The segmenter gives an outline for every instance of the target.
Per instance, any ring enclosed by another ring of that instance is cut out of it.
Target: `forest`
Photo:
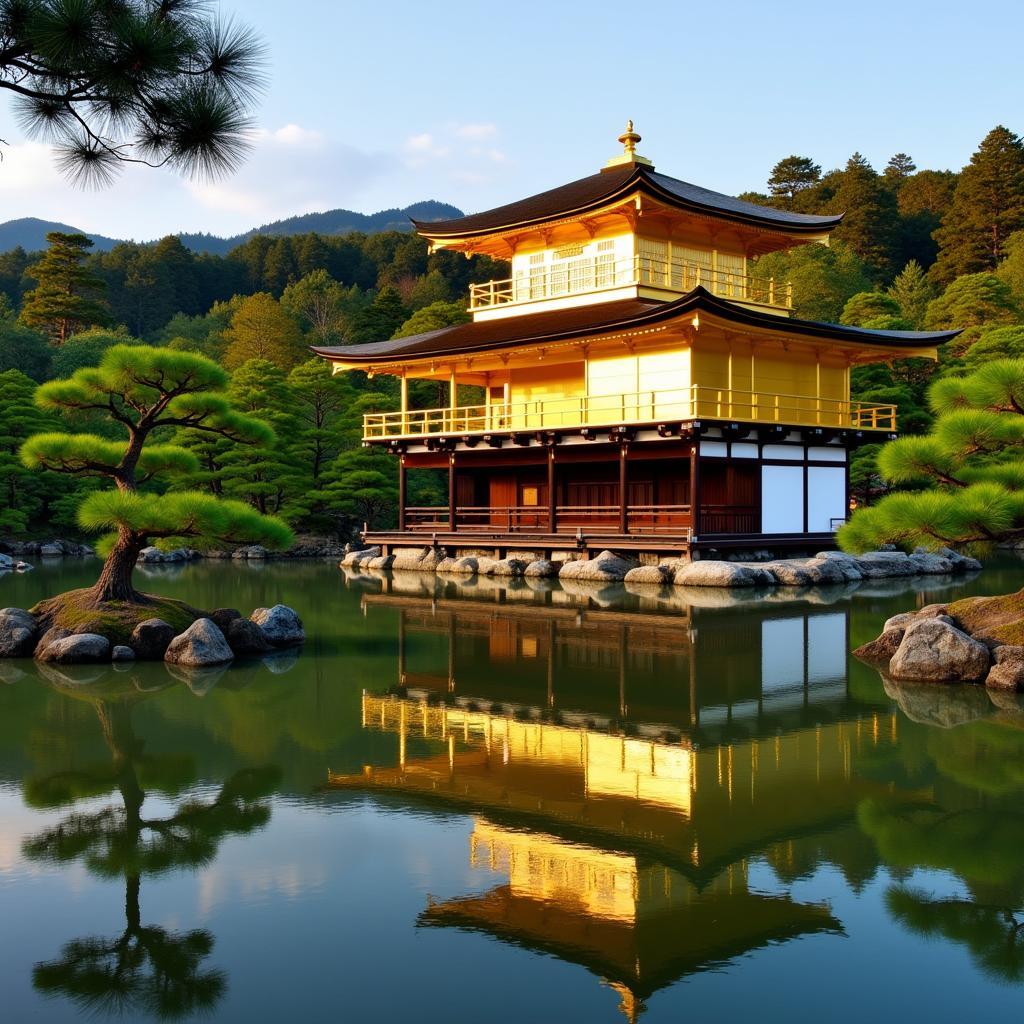
[[[394,517],[397,495],[395,460],[360,446],[362,413],[395,407],[397,388],[390,380],[354,374],[333,378],[325,362],[309,358],[309,344],[376,342],[464,321],[469,284],[508,276],[508,264],[443,251],[430,255],[425,241],[413,234],[389,230],[381,233],[255,235],[223,255],[195,252],[174,235],[150,244],[121,243],[108,252],[94,252],[84,236],[53,234],[46,252],[0,252],[0,532],[14,534],[75,533],[74,509],[92,483],[62,474],[26,470],[18,459],[18,447],[32,433],[58,428],[32,401],[36,385],[93,365],[114,344],[146,344],[202,353],[231,372],[230,397],[238,408],[268,421],[279,440],[273,449],[240,449],[186,432],[170,440],[190,448],[201,461],[200,478],[187,483],[280,516],[299,531],[346,536],[364,522],[386,526]],[[962,328],[962,334],[941,352],[939,363],[915,358],[854,371],[854,399],[898,404],[901,434],[925,434],[934,420],[924,395],[935,379],[966,375],[992,359],[1024,357],[1024,141],[999,125],[986,135],[961,171],[918,169],[910,156],[898,152],[880,172],[856,152],[843,167],[826,172],[810,156],[790,155],[776,163],[764,189],[741,198],[805,213],[846,213],[829,247],[812,244],[758,258],[751,273],[793,282],[794,316],[866,327],[912,330]],[[877,445],[858,451],[850,478],[858,503],[870,503],[889,489],[876,467]],[[409,497],[414,504],[440,503],[439,483],[427,477]],[[434,385],[413,388],[413,403],[436,406],[445,400]]]

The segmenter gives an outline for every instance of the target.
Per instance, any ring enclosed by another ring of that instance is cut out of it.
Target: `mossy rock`
[[[169,623],[177,633],[184,632],[196,619],[206,616],[205,612],[196,609],[181,601],[149,594],[140,594],[140,602],[105,602],[97,604],[89,590],[84,589],[65,593],[38,603],[30,611],[38,620],[43,631],[54,626],[62,627],[74,633],[96,633],[107,638],[112,645],[128,645],[135,626],[146,619],[159,618]]]
[[[966,632],[977,639],[997,641],[1001,644],[1024,645],[1024,589],[1012,594],[989,597],[970,597],[951,603],[948,607],[948,614],[954,618]]]

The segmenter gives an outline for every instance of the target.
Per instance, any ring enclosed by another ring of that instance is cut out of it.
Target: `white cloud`
[[[496,135],[498,130],[496,125],[492,123],[466,123],[456,125],[454,131],[457,136],[461,138],[473,140],[481,140],[491,138]]]

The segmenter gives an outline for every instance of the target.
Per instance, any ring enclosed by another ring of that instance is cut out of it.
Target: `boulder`
[[[425,548],[401,551],[395,554],[392,569],[399,570],[431,572],[436,571],[438,565],[445,559],[446,555],[443,548]]]
[[[232,660],[234,655],[220,628],[210,618],[199,618],[183,633],[173,638],[164,655],[164,660],[169,663],[187,666],[198,667],[221,664]]]
[[[111,661],[117,663],[132,662],[137,658],[131,647],[124,645],[115,645],[111,651]]]
[[[908,559],[913,565],[917,573],[925,575],[932,575],[949,574],[953,572],[953,563],[945,557],[932,553],[915,551]]]
[[[982,563],[973,557],[965,556],[947,547],[943,547],[936,550],[935,554],[945,558],[951,562],[954,572],[976,571],[982,569]],[[926,550],[926,549],[917,548],[914,553]]]
[[[110,661],[110,644],[106,637],[91,633],[69,635],[50,643],[41,654],[39,660],[57,664],[94,664]]]
[[[901,627],[884,630],[882,634],[874,640],[855,649],[852,653],[859,659],[869,663],[888,666],[892,658],[898,649],[905,634],[905,629]]]
[[[917,614],[912,612],[898,614],[887,619],[883,626],[883,632],[899,629],[904,630],[913,622],[917,619]]]
[[[898,681],[959,682],[978,682],[987,675],[990,667],[990,656],[987,648],[953,625],[930,618],[915,621],[909,625],[901,642],[889,665],[889,675]]]
[[[0,552],[0,571],[11,571],[14,566],[14,559],[8,554]]]
[[[847,553],[840,551],[821,551],[814,555],[814,559],[822,559],[840,562],[851,563],[855,565],[858,561],[856,557]]]
[[[181,548],[177,548],[163,553],[163,562],[176,563],[188,561],[190,557],[189,549]]]
[[[914,575],[916,570],[905,553],[898,551],[876,551],[865,553],[858,558],[858,566],[865,578],[882,578]]]
[[[703,560],[691,563],[677,570],[674,579],[675,585],[705,587],[742,587],[758,585],[760,579],[759,574],[749,567],[723,561]],[[774,574],[770,574],[774,582]]]
[[[14,567],[16,571],[22,573],[32,571],[34,568],[32,564],[21,561],[16,562]]]
[[[341,560],[340,565],[343,567],[357,567],[363,564],[381,556],[381,548],[377,546],[348,551]]]
[[[1014,645],[1004,645],[994,649],[994,663],[985,679],[986,688],[1014,692],[1024,692],[1024,646]]]
[[[269,652],[273,647],[261,626],[249,619],[239,617],[229,622],[225,634],[228,643],[235,655],[257,655]]]
[[[268,608],[256,608],[249,618],[261,627],[267,639],[275,646],[286,646],[303,642],[305,637],[302,621],[293,609],[281,604]]]
[[[247,559],[264,560],[269,557],[269,553],[267,549],[260,545],[251,545],[246,550],[246,555]]]
[[[524,576],[526,568],[529,563],[522,559],[512,558],[508,558],[500,560],[495,560],[488,565],[486,570],[488,575],[500,577],[520,577]]]
[[[164,553],[158,548],[154,546],[147,546],[141,550],[137,558],[137,562],[146,563],[162,563],[164,560]]]
[[[384,570],[392,568],[394,564],[394,555],[388,555],[386,556],[379,556],[372,558],[361,564],[369,569],[380,569]]]
[[[15,608],[0,609],[0,658],[23,657],[31,656],[34,650],[37,631],[37,625],[34,617],[24,610]]]
[[[129,643],[138,658],[144,660],[163,660],[166,652],[175,635],[175,628],[160,618],[150,618],[138,623],[133,630]]]
[[[767,569],[772,575],[773,581],[779,584],[789,586],[807,586],[817,582],[814,572],[804,564],[789,560],[772,561],[758,568]]]
[[[43,557],[63,557],[64,551],[60,545],[54,542],[41,545],[38,554]]]
[[[624,580],[628,572],[638,567],[636,562],[619,556],[609,550],[604,550],[592,559],[565,562],[559,570],[559,579],[565,579],[604,582],[619,582]]]
[[[33,656],[37,659],[42,660],[43,654],[48,647],[54,642],[65,638],[72,635],[72,632],[64,627],[55,626],[50,628],[40,637],[35,646]]]
[[[225,634],[229,625],[234,620],[242,618],[242,614],[239,610],[232,608],[219,608],[214,610],[210,613],[209,617]]]
[[[557,577],[561,564],[545,559],[538,559],[528,564],[524,571],[524,576],[531,578],[552,578]]]
[[[992,646],[1003,644],[1024,645],[1024,590],[1014,593],[989,597],[969,597],[951,603],[946,610],[957,622],[960,627],[976,639]]]
[[[628,571],[624,578],[624,582],[628,583],[660,585],[673,582],[673,571],[668,565],[658,565],[642,565]]]

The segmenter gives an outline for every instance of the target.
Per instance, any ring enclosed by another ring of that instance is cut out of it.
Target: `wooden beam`
[[[620,500],[619,521],[620,532],[625,535],[628,531],[628,500],[627,491],[628,479],[627,466],[628,444],[621,444],[620,449],[619,472]]]
[[[555,469],[555,444],[550,444],[548,451],[548,470],[547,474],[548,492],[548,528],[551,533],[556,532],[556,492]]]
[[[403,532],[406,527],[406,500],[407,472],[405,458],[403,453],[399,458],[398,481],[398,529]]]
[[[690,494],[691,516],[691,533],[692,537],[699,537],[701,528],[700,515],[699,438],[696,438],[693,444],[690,469]]]
[[[456,488],[455,465],[455,456],[452,452],[449,457],[449,477],[448,481],[449,489],[449,529],[454,532],[456,528]]]

